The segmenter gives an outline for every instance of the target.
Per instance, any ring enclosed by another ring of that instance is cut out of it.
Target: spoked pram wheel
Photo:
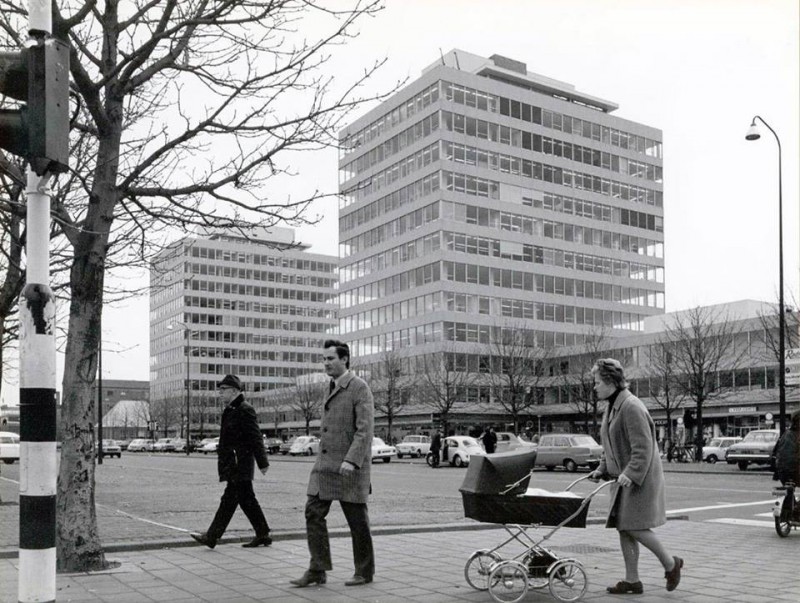
[[[588,578],[580,562],[570,559],[560,561],[551,567],[549,574],[549,589],[553,597],[561,601],[576,601],[582,598],[586,592],[588,587]]]
[[[527,593],[528,589],[528,568],[517,560],[507,560],[495,564],[490,573],[488,581],[488,589],[492,599],[498,603],[517,603],[523,599]]]
[[[473,588],[477,590],[484,591],[488,589],[488,581],[489,575],[493,566],[502,559],[498,554],[487,550],[480,550],[474,552],[469,558],[464,568],[464,572],[467,583]]]

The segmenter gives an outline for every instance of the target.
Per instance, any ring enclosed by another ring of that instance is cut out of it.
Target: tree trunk
[[[702,413],[703,401],[698,399],[696,407],[695,436],[695,459],[698,463],[702,461],[703,433],[703,418]]]

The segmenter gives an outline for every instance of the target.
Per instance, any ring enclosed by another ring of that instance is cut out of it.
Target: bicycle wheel
[[[586,592],[588,587],[588,578],[581,564],[574,560],[567,559],[560,561],[554,565],[549,574],[549,590],[553,597],[560,601],[576,601],[582,598]]]
[[[493,566],[502,560],[498,554],[487,550],[479,550],[471,554],[465,566],[464,571],[465,578],[468,584],[473,588],[480,591],[484,591],[488,589],[488,577]]]
[[[774,517],[775,524],[775,528],[778,535],[783,538],[788,537],[791,531],[791,522],[783,520],[778,517]]]
[[[517,603],[523,599],[527,593],[528,589],[528,573],[527,568],[518,561],[512,560],[506,560],[494,565],[490,573],[488,580],[488,589],[492,599],[498,603]]]

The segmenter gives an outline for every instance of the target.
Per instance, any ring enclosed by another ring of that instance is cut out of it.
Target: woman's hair
[[[614,385],[616,389],[625,389],[628,385],[624,375],[624,370],[621,364],[616,360],[612,358],[606,358],[597,360],[591,371],[593,375],[597,374],[603,382]]]

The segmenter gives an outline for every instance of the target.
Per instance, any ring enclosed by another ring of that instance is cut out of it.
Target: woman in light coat
[[[613,359],[602,359],[597,361],[592,370],[595,382],[594,388],[599,400],[608,400],[608,405],[602,418],[601,435],[604,452],[602,463],[590,477],[594,482],[608,475],[617,481],[612,487],[607,527],[617,527],[625,566],[625,579],[606,589],[613,594],[638,594],[644,591],[638,572],[639,544],[655,554],[665,569],[666,587],[668,591],[674,590],[679,583],[683,560],[668,553],[651,529],[666,523],[665,485],[654,424],[644,404],[628,390],[621,363]]]

